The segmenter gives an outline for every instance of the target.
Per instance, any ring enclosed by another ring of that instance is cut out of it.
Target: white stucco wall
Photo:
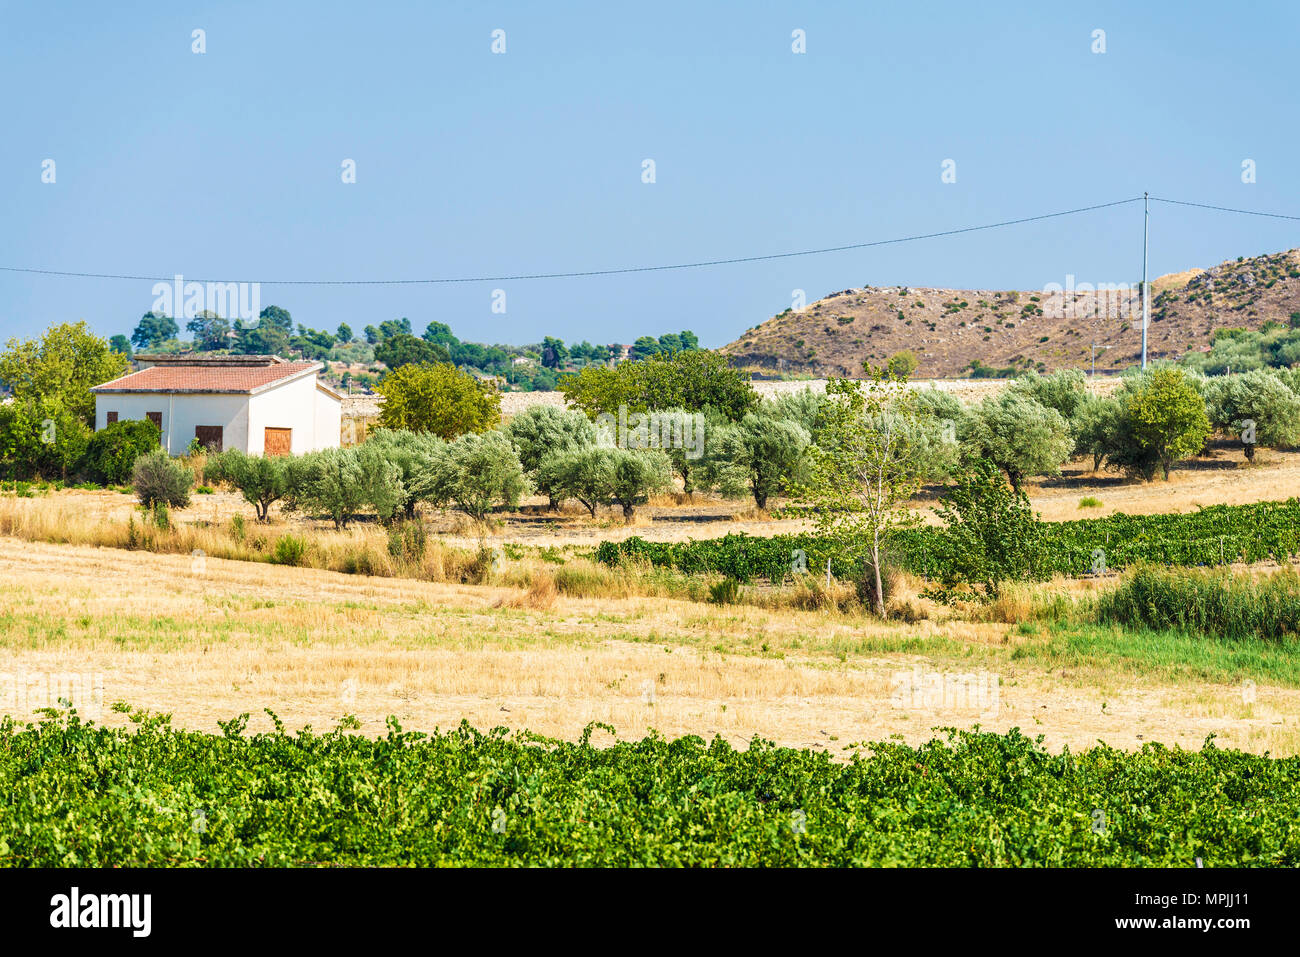
[[[95,427],[98,431],[107,425],[107,411],[117,411],[119,420],[143,420],[148,412],[162,412],[162,443],[172,455],[184,455],[195,435],[195,426],[221,426],[223,430],[223,447],[245,449],[249,441],[249,397],[244,395],[218,394],[111,393],[96,395]]]
[[[204,393],[119,393],[97,394],[95,427],[97,431],[107,426],[107,412],[116,410],[119,420],[146,419],[146,412],[162,412],[163,443],[171,455],[184,455],[195,435],[195,426],[222,426],[224,449],[238,448],[250,454],[263,454],[266,427],[291,429],[291,450],[293,454],[340,446],[341,401],[317,388],[315,376],[306,376],[252,396],[236,394]]]
[[[329,448],[341,446],[342,412],[342,400],[317,387],[315,397],[316,405],[315,448]]]

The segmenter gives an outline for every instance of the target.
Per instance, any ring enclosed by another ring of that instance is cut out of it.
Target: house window
[[[200,444],[210,451],[220,453],[223,449],[223,426],[195,426],[195,437]]]
[[[155,424],[160,429],[160,445],[162,440],[161,436],[162,424],[162,412],[147,412],[146,415],[147,419]]]
[[[118,422],[118,411],[106,411],[106,425]]]

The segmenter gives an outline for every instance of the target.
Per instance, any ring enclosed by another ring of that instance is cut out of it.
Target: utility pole
[[[1148,330],[1149,316],[1149,293],[1147,277],[1147,272],[1149,224],[1149,193],[1144,192],[1144,236],[1142,282],[1142,368],[1144,371],[1147,366]]]

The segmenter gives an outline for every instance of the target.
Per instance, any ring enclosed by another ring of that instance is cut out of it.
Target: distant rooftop
[[[137,356],[137,361],[150,364],[138,371],[92,388],[92,393],[217,393],[254,394],[289,380],[320,371],[322,365],[317,362],[291,362],[276,356]]]

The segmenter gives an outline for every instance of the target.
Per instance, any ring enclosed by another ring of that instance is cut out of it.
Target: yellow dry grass
[[[480,727],[502,726],[573,739],[590,720],[607,722],[631,739],[653,727],[665,735],[721,735],[739,745],[756,734],[789,745],[825,748],[840,755],[850,743],[899,736],[914,743],[930,737],[935,726],[1020,728],[1044,736],[1049,748],[1089,746],[1099,738],[1124,748],[1155,740],[1195,747],[1212,731],[1224,745],[1293,754],[1297,745],[1300,690],[1260,687],[1248,714],[1232,706],[1237,687],[1187,681],[1175,686],[1092,675],[1083,680],[1012,660],[1009,651],[1022,638],[996,622],[922,621],[913,625],[885,624],[827,612],[724,606],[639,596],[586,598],[534,588],[465,585],[370,577],[207,558],[197,566],[190,557],[2,539],[0,546],[0,675],[98,674],[106,704],[118,700],[173,714],[178,725],[212,731],[217,721],[250,711],[255,730],[270,727],[261,709],[269,707],[291,726],[331,727],[345,712],[358,715],[365,733],[379,734],[389,713],[411,728],[446,727],[465,719]],[[907,690],[943,675],[993,676],[994,700],[910,694]]]

